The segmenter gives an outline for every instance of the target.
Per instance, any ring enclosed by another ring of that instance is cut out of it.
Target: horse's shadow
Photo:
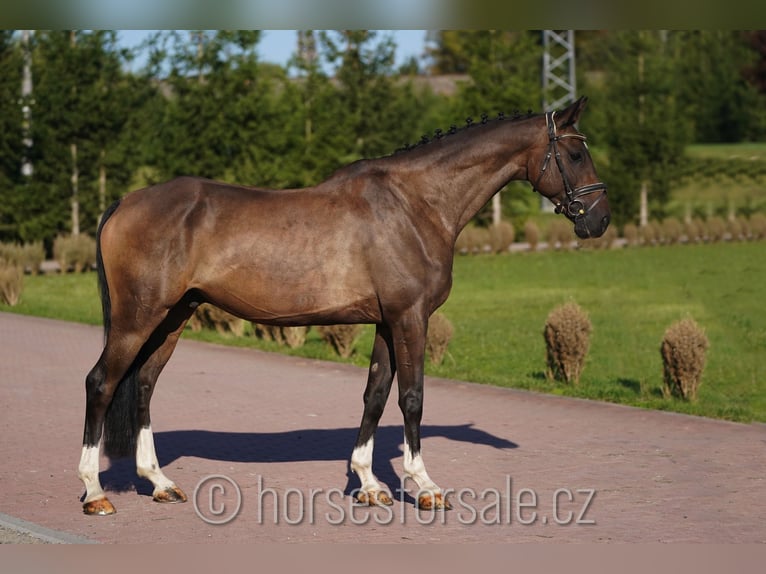
[[[159,432],[154,435],[160,466],[165,467],[181,457],[192,457],[231,462],[256,463],[349,460],[359,428],[350,428],[305,429],[280,432],[248,433],[196,430],[184,430]],[[402,455],[403,434],[401,426],[380,426],[376,432],[373,467],[378,478],[390,487],[400,484],[400,479],[393,467],[392,460]],[[512,449],[518,447],[516,443],[481,430],[470,424],[456,425],[422,425],[421,438],[442,437],[450,440],[488,446],[500,449]],[[122,491],[134,489],[140,494],[151,495],[152,487],[148,481],[138,478],[135,472],[135,461],[127,458],[112,461],[111,466],[100,474],[102,483],[111,490]],[[347,465],[347,480],[344,492],[348,495],[360,486],[359,480]]]

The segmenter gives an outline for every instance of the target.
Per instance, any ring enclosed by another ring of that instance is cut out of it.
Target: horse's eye
[[[579,162],[582,158],[582,153],[580,152],[574,152],[570,153],[570,159],[575,162]]]

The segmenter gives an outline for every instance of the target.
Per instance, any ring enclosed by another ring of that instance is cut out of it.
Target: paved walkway
[[[148,483],[135,477],[132,461],[102,462],[102,480],[119,512],[111,517],[89,517],[81,514],[82,485],[77,477],[84,410],[84,378],[100,352],[102,336],[100,328],[0,313],[0,527],[25,532],[39,528],[44,541],[93,541],[111,543],[164,542],[530,542],[766,542],[766,426],[739,424],[445,380],[427,379],[422,450],[433,480],[452,491],[452,512],[418,513],[412,504],[412,482],[399,493],[402,458],[401,417],[393,395],[377,435],[374,470],[398,498],[391,508],[371,508],[355,506],[349,493],[359,485],[347,465],[361,415],[364,369],[182,340],[159,382],[152,405],[157,449],[163,470],[189,494],[189,503],[176,505],[153,504]]]

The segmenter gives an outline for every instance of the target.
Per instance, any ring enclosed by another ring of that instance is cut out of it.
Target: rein
[[[607,186],[602,182],[586,185],[574,189],[569,179],[558,148],[558,141],[567,138],[574,138],[585,141],[586,137],[581,134],[557,134],[554,116],[556,111],[545,112],[549,143],[541,171],[533,186],[534,191],[538,190],[538,184],[544,175],[552,157],[554,157],[563,181],[567,198],[566,204],[556,203],[555,210],[556,214],[564,212],[570,219],[582,217],[600,201],[606,194]],[[586,208],[580,198],[599,191],[603,192],[598,198]]]

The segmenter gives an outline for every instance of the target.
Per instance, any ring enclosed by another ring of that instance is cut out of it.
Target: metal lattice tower
[[[575,54],[574,30],[543,30],[542,106],[545,112],[556,110],[576,100]],[[551,213],[555,207],[546,199],[541,197],[541,209]]]
[[[543,74],[542,78],[543,104],[544,111],[550,111],[561,107],[576,100],[575,49],[574,30],[559,31],[553,30],[543,30]]]

